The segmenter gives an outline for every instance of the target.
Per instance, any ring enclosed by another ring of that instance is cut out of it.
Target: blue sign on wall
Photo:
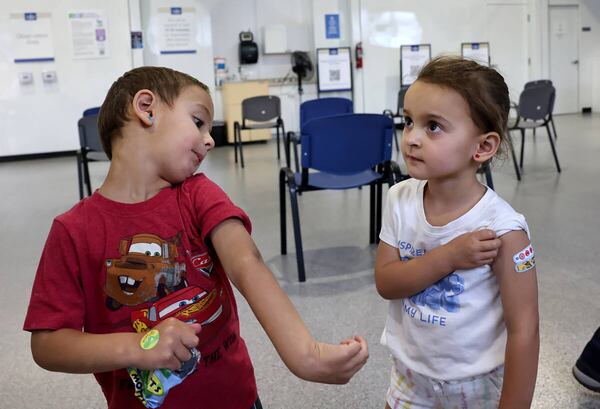
[[[340,39],[340,27],[339,14],[325,14],[325,31],[327,39]]]

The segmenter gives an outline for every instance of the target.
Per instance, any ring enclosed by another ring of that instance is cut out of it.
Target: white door
[[[486,8],[486,29],[487,39],[490,44],[490,55],[491,65],[503,75],[509,89],[511,101],[517,101],[527,79],[528,67],[528,49],[526,40],[528,37],[527,4],[488,4]]]
[[[556,99],[554,113],[574,113],[579,112],[579,48],[578,40],[579,12],[577,5],[567,6],[549,6],[549,13],[549,67],[550,77],[556,90]]]

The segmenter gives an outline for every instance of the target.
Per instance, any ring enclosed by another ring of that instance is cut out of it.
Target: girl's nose
[[[204,137],[203,139],[205,139],[203,141],[207,151],[209,151],[213,149],[215,145],[215,142],[210,133],[207,132]]]

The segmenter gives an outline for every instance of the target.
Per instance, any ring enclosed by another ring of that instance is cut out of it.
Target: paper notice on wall
[[[431,59],[431,44],[421,44],[419,45],[401,45],[401,86],[411,85],[416,79],[422,67],[426,65]]]
[[[489,66],[490,62],[489,43],[485,42],[479,43],[461,43],[461,52],[463,57],[474,60],[480,64],[485,66]]]
[[[16,63],[21,63],[54,61],[54,54],[53,41],[51,27],[51,13],[47,12],[29,12],[25,13],[11,13],[9,17],[12,35],[12,45],[13,61]]]
[[[157,9],[158,21],[157,34],[156,38],[159,44],[159,50],[160,54],[191,54],[196,53],[196,30],[195,21],[196,19],[194,7],[162,7]]]
[[[109,57],[108,34],[108,30],[106,14],[105,10],[89,10],[87,11],[73,11],[68,13],[68,18],[70,30],[72,46],[72,53],[73,59],[82,59],[105,58]]]

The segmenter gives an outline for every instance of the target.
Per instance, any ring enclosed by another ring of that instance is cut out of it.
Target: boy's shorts
[[[386,395],[386,400],[389,406],[393,409],[409,408],[414,409],[453,409],[457,408],[466,409],[494,409],[498,408],[504,373],[504,366],[502,365],[490,372],[482,375],[458,380],[446,381],[427,377],[411,370],[395,358],[391,373],[390,386]]]

